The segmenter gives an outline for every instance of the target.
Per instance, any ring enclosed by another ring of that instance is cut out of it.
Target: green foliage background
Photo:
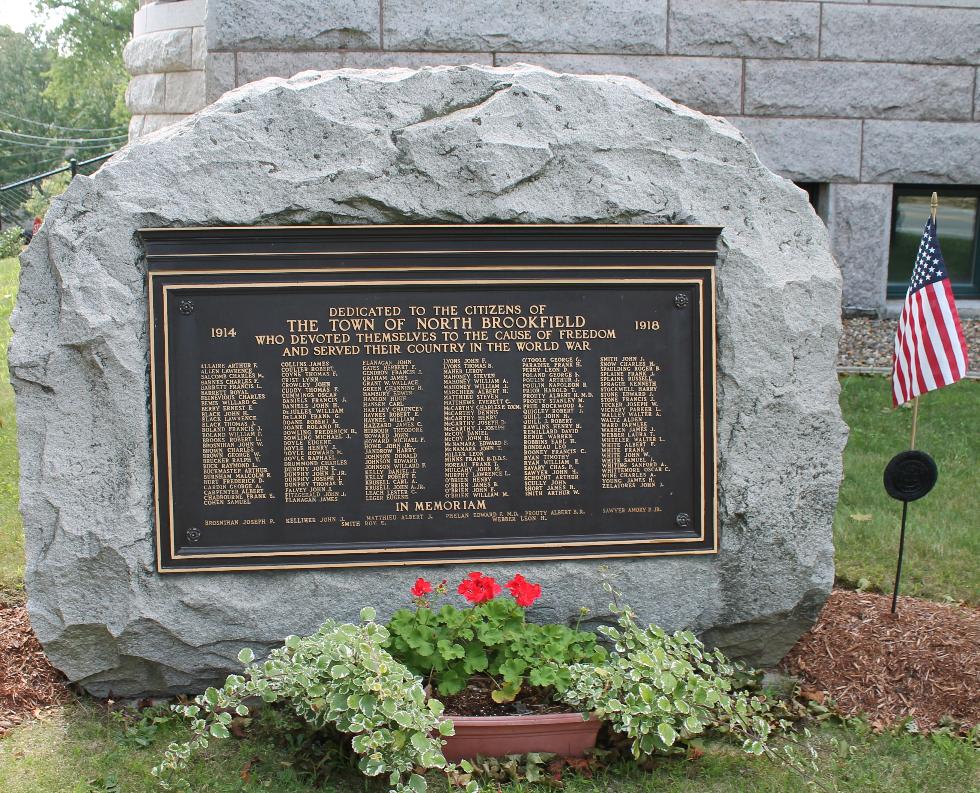
[[[81,160],[114,150],[124,143],[129,115],[123,100],[128,78],[121,55],[131,36],[132,20],[139,0],[36,0],[38,23],[22,34],[0,25],[0,185],[60,166],[72,155]],[[46,29],[45,23],[61,16],[60,21]]]
[[[105,128],[128,124],[129,114],[125,107],[124,96],[129,77],[123,65],[122,52],[131,35],[133,16],[138,7],[138,0],[37,0],[38,11],[65,11],[65,17],[46,37],[46,43],[55,53],[46,76],[44,96],[58,111],[59,118],[70,120],[62,125],[89,128]]]
[[[0,130],[31,135],[44,134],[44,126],[23,123],[11,117],[15,115],[29,117],[41,124],[55,124],[56,111],[52,103],[43,97],[46,73],[50,67],[51,53],[47,45],[25,34],[18,33],[5,26],[0,27]],[[59,155],[57,153],[34,145],[29,139],[15,145],[16,135],[0,135],[0,184],[5,184],[42,169],[43,165]]]
[[[60,195],[66,191],[71,181],[71,171],[62,171],[62,172],[42,180],[39,186],[35,184],[31,188],[30,197],[22,204],[30,217],[44,217],[54,197]]]

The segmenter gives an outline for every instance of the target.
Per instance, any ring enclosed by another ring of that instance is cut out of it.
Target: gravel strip
[[[890,372],[897,324],[897,319],[878,319],[857,317],[843,319],[844,330],[839,349],[838,366],[843,369],[876,369]],[[962,319],[961,323],[968,348],[970,370],[967,376],[980,377],[980,319]]]

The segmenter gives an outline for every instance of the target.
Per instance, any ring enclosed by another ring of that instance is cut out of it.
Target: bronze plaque
[[[157,559],[160,572],[558,559],[712,552],[717,549],[714,383],[714,267],[718,228],[659,226],[375,226],[143,230],[148,266]]]

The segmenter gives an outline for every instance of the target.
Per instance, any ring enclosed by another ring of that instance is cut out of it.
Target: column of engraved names
[[[601,450],[602,458],[602,487],[607,489],[630,488],[654,488],[658,486],[658,475],[670,469],[657,457],[656,446],[665,440],[660,433],[662,413],[657,397],[657,376],[661,367],[655,362],[638,356],[600,357]]]
[[[283,459],[285,498],[287,502],[310,502],[335,501],[343,496],[349,462],[337,442],[352,437],[353,430],[344,426],[345,400],[339,393],[336,383],[336,372],[332,364],[325,360],[311,361],[296,360],[281,362],[282,397]]]
[[[556,358],[526,358],[522,360],[524,464],[525,494],[529,496],[562,496],[579,494],[580,457],[584,452],[579,443],[582,416],[586,402],[592,395],[581,375],[582,361],[577,357]]]
[[[421,406],[409,403],[420,395],[420,371],[412,360],[387,360],[380,359],[362,361],[363,414],[363,432],[365,455],[365,501],[404,500],[422,491],[419,476],[424,464],[419,458],[419,447],[425,441],[421,420]]]
[[[261,382],[264,377],[258,370],[258,364],[250,362],[202,363],[200,373],[203,486],[203,502],[204,506],[245,505],[271,497],[264,484],[270,473],[262,464],[263,431],[255,413],[256,405],[266,398]]]
[[[445,493],[448,498],[486,498],[509,495],[506,479],[510,474],[505,465],[508,460],[507,443],[501,436],[506,427],[506,413],[520,408],[508,399],[509,383],[495,373],[490,362],[483,358],[446,358],[443,364],[443,419],[445,452],[444,461]]]

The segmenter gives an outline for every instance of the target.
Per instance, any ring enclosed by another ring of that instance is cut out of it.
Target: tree
[[[45,141],[34,140],[34,136],[45,136],[48,124],[55,123],[57,111],[53,103],[43,95],[46,85],[45,75],[51,65],[51,52],[47,45],[28,35],[16,32],[6,26],[0,26],[0,143],[0,185],[45,169],[54,161],[60,162],[64,151],[51,149]],[[39,123],[26,123],[32,120]]]
[[[124,96],[129,77],[123,65],[122,52],[131,35],[133,18],[139,0],[37,0],[37,8],[40,13],[59,11],[64,13],[62,20],[48,32],[47,43],[56,52],[47,75],[45,97],[55,105],[64,126],[102,130],[127,124],[130,117],[124,103]]]
[[[39,18],[59,19],[46,30],[41,23],[21,34],[0,26],[0,184],[5,184],[59,167],[72,157],[82,160],[117,149],[125,143],[129,115],[123,100],[129,77],[123,65],[122,51],[129,38],[138,0],[34,0]],[[16,213],[27,194],[26,190],[0,193],[0,212]]]

